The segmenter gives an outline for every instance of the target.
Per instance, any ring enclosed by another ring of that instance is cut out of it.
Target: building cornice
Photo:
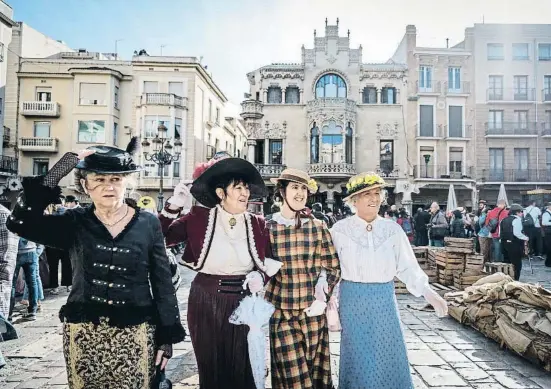
[[[126,75],[119,71],[110,68],[104,67],[88,67],[86,68],[68,68],[68,72],[73,76],[77,74],[103,74],[110,75],[118,79],[119,81],[124,80],[131,80],[134,78],[130,75]]]
[[[13,27],[17,25],[17,23],[10,18],[5,15],[4,13],[0,12],[0,20],[4,23],[10,27]]]
[[[18,72],[16,73],[19,78],[60,78],[71,79],[74,77],[70,74],[66,73],[59,73],[39,72]]]

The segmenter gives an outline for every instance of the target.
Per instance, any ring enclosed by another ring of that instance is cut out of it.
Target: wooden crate
[[[445,244],[445,248],[447,252],[460,253],[465,254],[469,254],[474,253],[474,240],[471,238],[456,238],[446,237],[444,240]]]
[[[484,272],[488,274],[491,274],[499,272],[503,273],[512,277],[514,277],[514,267],[512,264],[499,262],[491,263],[490,264],[489,262],[484,264]]]
[[[465,288],[470,286],[480,279],[487,275],[480,271],[470,271],[472,272],[455,273],[453,279],[453,286],[463,291]]]
[[[482,271],[484,267],[484,258],[482,255],[476,254],[470,254],[466,256],[465,261],[465,271]]]
[[[438,282],[438,274],[436,266],[435,266],[430,265],[423,269],[426,274],[427,274],[429,281],[429,283]]]
[[[395,294],[407,294],[409,293],[407,289],[405,284],[396,278],[394,278]]]

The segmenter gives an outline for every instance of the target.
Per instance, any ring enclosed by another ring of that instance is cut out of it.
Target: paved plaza
[[[419,389],[454,389],[462,388],[491,389],[532,389],[551,388],[551,374],[539,368],[507,351],[500,349],[498,345],[472,329],[461,325],[451,318],[439,319],[432,313],[417,310],[424,306],[423,301],[410,295],[402,295],[398,298],[415,386]],[[67,388],[59,321],[57,314],[67,295],[47,297],[37,321],[26,323],[15,323],[21,337],[16,340],[0,343],[0,348],[8,360],[8,366],[0,370],[0,389],[48,388],[57,389]],[[167,370],[175,389],[191,388],[198,389],[198,376],[191,342],[187,340],[175,346],[174,355],[169,364]],[[551,269],[544,267],[541,260],[533,262],[533,275],[526,260],[521,280],[541,283],[551,290]],[[178,293],[182,315],[186,316],[189,287],[195,273],[182,268],[183,283]],[[339,334],[331,333],[331,345],[334,380],[338,383],[339,345]]]

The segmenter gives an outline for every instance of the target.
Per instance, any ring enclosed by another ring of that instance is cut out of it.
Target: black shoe
[[[24,315],[23,314],[22,321],[35,321],[37,320],[36,313],[28,313]]]

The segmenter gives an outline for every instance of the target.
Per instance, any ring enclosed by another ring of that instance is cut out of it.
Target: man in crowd
[[[77,208],[80,207],[78,199],[75,196],[71,195],[67,195],[65,198],[65,207],[69,209]]]
[[[545,266],[547,267],[551,267],[551,202],[548,202],[542,216],[542,222],[544,234],[545,244],[546,257]]]
[[[12,284],[17,257],[19,238],[7,229],[6,222],[10,215],[10,211],[0,204],[0,340],[7,340],[16,337],[15,331],[11,325],[7,320],[9,314],[11,298]],[[0,369],[6,364],[0,350]]]
[[[524,254],[524,249],[529,239],[523,232],[522,222],[523,208],[517,204],[512,204],[509,211],[509,215],[500,223],[500,236],[503,247],[503,252],[504,262],[513,264],[514,268],[514,279],[518,281],[520,277],[522,266],[522,258]]]
[[[507,217],[509,213],[506,208],[506,200],[498,200],[497,206],[495,208],[488,212],[485,223],[488,227],[492,238],[493,254],[493,262],[502,262],[503,256],[501,247],[500,236],[500,227],[501,221]]]
[[[536,201],[532,201],[528,207],[524,211],[524,221],[523,225],[525,234],[529,237],[529,255],[539,257],[541,254],[541,231],[540,218],[542,214],[540,210],[536,205]]]
[[[434,201],[431,206],[430,211],[431,215],[430,220],[428,227],[429,229],[430,245],[436,247],[444,247],[444,239],[448,234],[448,223],[444,214],[440,209],[439,204]]]
[[[479,207],[475,229],[475,233],[477,234],[480,251],[484,258],[484,262],[489,262],[491,258],[492,237],[487,224],[486,225],[486,221],[488,214],[488,210],[486,206],[486,202],[482,199],[479,203]]]
[[[428,234],[427,225],[430,224],[430,214],[421,207],[419,207],[416,214],[414,218],[415,237],[414,246],[428,246],[429,241],[428,240]]]

